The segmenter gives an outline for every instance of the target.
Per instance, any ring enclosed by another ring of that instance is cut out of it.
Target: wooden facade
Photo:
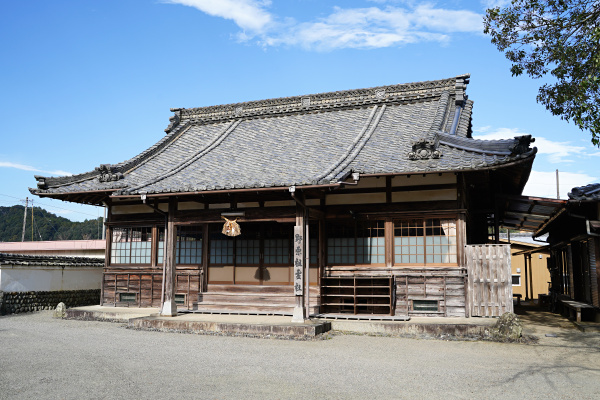
[[[462,316],[469,315],[496,316],[508,307],[497,304],[512,304],[512,292],[505,298],[491,292],[496,301],[480,313],[467,308],[469,290],[473,291],[473,282],[469,283],[467,271],[475,258],[465,253],[468,233],[467,212],[461,199],[469,197],[467,192],[459,195],[457,181],[466,178],[453,174],[432,174],[394,180],[378,177],[366,177],[357,185],[304,199],[308,205],[310,301],[311,314],[365,314],[428,316]],[[294,307],[292,288],[294,277],[292,244],[296,215],[303,208],[292,199],[247,203],[253,207],[234,209],[245,216],[236,218],[243,233],[234,239],[221,234],[223,222],[219,214],[233,210],[232,204],[217,203],[216,208],[197,202],[195,207],[188,201],[178,204],[173,223],[177,231],[175,300],[179,309],[213,312],[253,311],[276,314],[291,314]],[[137,207],[132,214],[130,205],[116,202],[109,215],[107,232],[109,261],[104,271],[103,305],[155,307],[162,305],[165,243],[164,219],[151,206]],[[118,260],[122,232],[128,228],[132,237],[139,238],[138,246],[126,247],[130,258]],[[491,266],[487,273],[504,270],[503,283],[510,278],[510,261]],[[412,185],[389,186],[380,183],[404,182],[410,178]],[[421,198],[422,202],[392,201],[398,199]],[[150,244],[141,249],[144,236]],[[443,201],[438,197],[443,190]]]
[[[498,242],[504,195],[519,196],[527,180],[536,151],[529,136],[491,142],[471,138],[471,103],[464,94],[469,77],[465,75],[443,80],[192,109],[175,109],[164,139],[132,159],[116,165],[105,164],[88,173],[62,178],[36,177],[39,188],[31,191],[39,196],[108,206],[107,239],[107,262],[104,270],[102,300],[103,305],[160,306],[162,315],[174,315],[179,311],[210,312],[241,312],[291,315],[295,322],[317,314],[378,314],[384,316],[494,316],[511,309],[512,295],[498,289],[498,281],[484,287],[470,279],[477,270],[487,272],[476,279],[503,279],[510,276],[510,257],[499,262],[493,246],[484,249],[487,259],[467,254],[467,245],[487,245],[490,229]],[[239,224],[242,233],[233,237],[223,233],[224,222]],[[473,297],[474,291],[492,296]]]

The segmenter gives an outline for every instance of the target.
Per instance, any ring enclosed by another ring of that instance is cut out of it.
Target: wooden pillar
[[[176,268],[175,264],[176,258],[176,228],[174,223],[177,206],[176,199],[170,199],[169,203],[167,223],[165,234],[165,253],[164,251],[165,263],[163,302],[161,312],[161,316],[177,316],[177,307],[175,302]]]
[[[105,230],[105,261],[102,273],[101,291],[100,298],[100,305],[101,307],[104,303],[105,275],[110,265],[111,256],[112,234],[112,229],[106,225],[102,228]],[[115,296],[116,294],[116,287],[115,285]],[[110,217],[110,212],[108,214]]]
[[[325,218],[321,218],[319,221],[318,238],[318,269],[317,284],[320,290],[322,282],[322,278],[325,273],[326,250],[325,225]],[[319,308],[318,313],[322,312]]]
[[[526,297],[525,295],[525,300],[528,301],[529,300],[529,296],[527,280],[528,274],[528,259],[527,254],[524,254],[524,275],[525,291]]]
[[[465,310],[465,317],[470,317],[470,303],[469,301],[471,294],[469,290],[469,274],[470,272],[467,268],[468,263],[466,253],[467,238],[466,235],[466,216],[464,213],[460,213],[457,217],[456,223],[457,241],[457,260],[459,267],[464,269],[466,272],[465,276],[463,280],[464,288]]]
[[[203,232],[202,239],[203,237],[202,250],[202,275],[203,273],[202,282],[202,286],[201,291],[206,292],[208,284],[208,272],[209,256],[208,258],[209,252],[209,225],[204,223],[203,228]]]
[[[532,274],[533,276],[533,270],[532,255],[530,254],[528,255],[529,265],[529,284],[531,295],[531,299],[533,299],[535,295],[534,292],[533,283],[533,279]]]
[[[303,323],[305,319],[304,294],[304,287],[305,271],[304,267],[305,261],[304,255],[306,246],[305,238],[306,226],[305,212],[304,208],[300,203],[304,201],[303,197],[300,193],[296,193],[296,224],[294,228],[293,250],[294,262],[294,282],[295,304],[292,318],[292,322]]]
[[[386,219],[384,223],[384,230],[385,252],[385,260],[386,268],[392,268],[394,263],[394,224],[392,219]]]
[[[305,290],[304,293],[305,315],[305,319],[310,319],[310,253],[310,246],[309,223],[309,213],[308,209],[305,209],[304,218],[304,234],[305,232],[304,241],[304,286]]]
[[[494,243],[499,245],[500,241],[500,235],[499,214],[499,207],[497,203],[497,200],[495,200],[494,221]]]

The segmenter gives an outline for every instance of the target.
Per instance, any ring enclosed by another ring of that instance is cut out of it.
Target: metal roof
[[[554,213],[566,204],[566,200],[526,196],[504,196],[505,207],[503,215],[501,219],[501,225],[508,228],[534,232],[543,224],[547,222],[552,217]]]

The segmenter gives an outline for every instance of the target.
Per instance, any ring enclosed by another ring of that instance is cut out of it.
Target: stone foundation
[[[89,290],[41,291],[17,292],[0,292],[0,315],[46,310],[51,310],[55,309],[59,302],[63,302],[68,308],[80,306],[92,305],[96,305],[100,303],[100,289],[87,289]]]

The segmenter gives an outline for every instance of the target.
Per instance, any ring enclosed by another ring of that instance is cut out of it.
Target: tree
[[[484,20],[484,33],[491,35],[491,41],[512,63],[511,70],[513,77],[525,73],[536,80],[550,74],[554,79],[540,87],[536,100],[542,104],[553,114],[565,120],[574,122],[581,130],[590,130],[593,144],[600,147],[600,26],[600,0],[512,0],[511,4],[504,8],[496,7],[487,10]]]

